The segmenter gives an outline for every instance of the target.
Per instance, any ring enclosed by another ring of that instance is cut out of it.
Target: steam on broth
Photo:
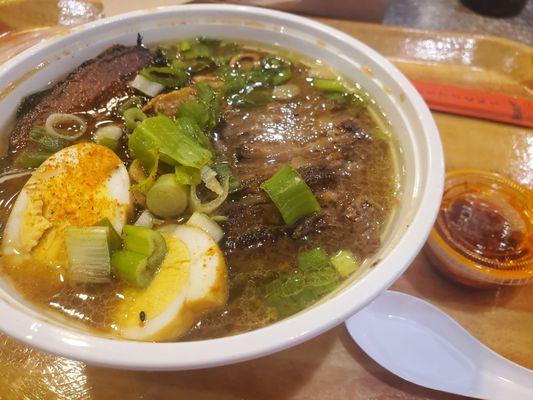
[[[213,338],[256,329],[283,319],[313,304],[367,264],[380,248],[385,226],[393,214],[399,189],[394,144],[370,97],[354,83],[345,80],[319,62],[254,45],[199,38],[147,48],[114,46],[81,66],[52,88],[26,98],[19,108],[0,185],[2,244],[1,272],[23,296],[40,308],[77,326],[102,334],[138,340],[181,340]]]

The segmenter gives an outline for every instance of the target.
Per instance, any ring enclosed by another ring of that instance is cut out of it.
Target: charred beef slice
[[[370,135],[375,125],[368,113],[345,107],[315,92],[304,92],[295,99],[252,108],[233,108],[225,112],[224,121],[216,133],[218,150],[226,156],[243,185],[243,190],[228,201],[222,210],[228,217],[225,246],[233,269],[249,269],[250,259],[266,257],[273,265],[293,264],[286,254],[296,255],[299,249],[317,244],[332,252],[342,248],[355,250],[360,257],[367,257],[379,248],[382,226],[391,206],[390,201],[393,190],[391,176],[393,169],[388,141]],[[294,226],[285,226],[279,212],[259,186],[285,164],[292,165],[309,185],[321,206],[321,212],[298,221]]]
[[[29,132],[33,126],[43,124],[48,116],[53,113],[70,113],[90,110],[105,106],[107,102],[115,96],[125,91],[128,83],[140,69],[148,66],[154,62],[154,56],[145,48],[140,45],[128,47],[120,45],[114,45],[106,50],[96,57],[83,63],[63,80],[44,92],[28,97],[21,105],[17,114],[17,120],[10,137],[9,147],[11,152],[26,146]]]

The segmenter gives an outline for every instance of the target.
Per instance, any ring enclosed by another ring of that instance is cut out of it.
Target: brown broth
[[[306,83],[309,66],[301,64],[293,68],[293,74],[289,83],[300,87],[300,94],[293,100],[280,101],[281,106],[269,104],[252,107],[223,106],[225,121],[214,129],[214,147],[228,161],[238,178],[244,182],[265,180],[284,164],[290,163],[296,168],[316,162],[327,153],[327,166],[333,170],[338,178],[334,188],[321,189],[316,195],[326,214],[330,212],[338,223],[340,210],[350,210],[345,223],[322,229],[315,229],[296,239],[287,233],[274,242],[266,242],[259,246],[247,246],[232,248],[227,244],[222,246],[229,268],[230,296],[226,308],[201,319],[183,340],[213,338],[256,329],[279,320],[279,315],[262,300],[262,288],[280,275],[296,268],[296,257],[299,251],[319,246],[331,254],[341,249],[352,250],[361,263],[370,258],[379,250],[380,242],[367,237],[380,238],[395,208],[398,189],[398,169],[395,163],[393,141],[380,133],[380,122],[367,110],[337,110],[333,101]],[[25,263],[22,267],[11,264],[4,259],[0,265],[2,272],[25,297],[42,308],[51,309],[69,319],[78,321],[101,334],[113,333],[113,322],[109,316],[118,303],[123,284],[116,281],[101,285],[71,285],[66,282],[65,271],[33,263]],[[79,140],[88,141],[98,126],[108,122],[123,123],[117,108],[134,93],[128,90],[110,101],[103,107],[78,113],[89,123],[87,133]],[[252,140],[253,160],[231,156],[241,152],[245,133],[262,125],[258,113],[268,115],[273,112],[280,117],[274,123],[275,132],[268,138]],[[338,125],[348,118],[354,119],[369,137],[337,143],[331,138],[321,136],[327,126]],[[264,206],[260,215],[250,217],[279,219],[279,214],[254,190],[235,193],[220,210],[220,214],[231,216],[232,208],[246,201],[260,201]],[[2,231],[16,196],[28,177],[5,182],[0,185],[0,226]],[[117,152],[126,165],[130,163],[125,134]],[[308,113],[302,118],[293,110],[300,110],[303,102],[309,102]],[[354,158],[348,167],[337,159],[346,154]],[[9,168],[19,153],[26,149],[16,148],[9,158]],[[254,126],[246,126],[242,119],[259,118]],[[366,220],[364,216],[370,206],[373,214]],[[325,154],[315,148],[327,149]],[[294,153],[298,147],[298,158]],[[259,154],[263,150],[269,154]]]

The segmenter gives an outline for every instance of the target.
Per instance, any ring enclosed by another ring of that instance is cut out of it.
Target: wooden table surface
[[[354,343],[342,325],[326,333],[294,348],[263,358],[231,366],[188,372],[134,372],[92,367],[82,363],[48,355],[20,344],[0,334],[0,399],[276,399],[450,399],[458,397],[418,387],[390,374],[365,355]],[[533,48],[502,39],[462,34],[428,31],[420,31],[343,21],[321,20],[362,40],[389,58],[409,77],[496,91],[533,98]],[[443,278],[435,272],[425,255],[421,253],[401,278],[393,285],[393,289],[412,294],[427,300],[443,309],[481,341],[502,355],[533,370],[533,285],[485,290],[475,290],[459,286]],[[479,168],[503,173],[533,188],[533,130],[519,127],[438,113],[434,114],[443,142],[448,170],[463,168]],[[11,26],[0,2],[0,62],[57,30],[53,22],[49,28],[35,29],[18,21],[19,28]],[[97,1],[86,1],[92,18],[121,11],[120,2],[109,0],[102,4]],[[50,2],[39,0],[41,6],[33,11],[46,10]],[[142,2],[128,2],[128,9],[138,7]]]

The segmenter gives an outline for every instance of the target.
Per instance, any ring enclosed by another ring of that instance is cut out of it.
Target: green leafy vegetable
[[[270,307],[276,309],[279,317],[282,318],[291,315],[312,304],[326,294],[332,291],[339,284],[339,277],[331,267],[327,267],[322,269],[313,271],[303,271],[299,269],[287,274],[281,276],[265,286],[264,291],[264,301]]]
[[[331,257],[331,262],[337,271],[343,278],[346,277],[359,268],[359,264],[356,259],[352,252],[345,250],[341,250]]]
[[[205,149],[212,150],[212,146],[209,139],[198,125],[193,119],[187,117],[183,117],[176,119],[175,124],[180,131]]]
[[[70,143],[68,140],[60,138],[55,135],[50,135],[44,126],[36,126],[30,130],[29,136],[30,140],[36,143],[39,147],[42,150],[50,152],[56,152],[68,146]]]
[[[150,171],[148,177],[140,182],[132,186],[132,190],[138,191],[146,195],[150,189],[151,189],[155,182],[157,174],[159,162],[159,157],[160,156],[156,155],[154,164],[151,166]]]
[[[140,75],[153,82],[158,83],[167,87],[178,88],[186,85],[189,79],[189,74],[185,70],[181,68],[171,67],[149,67],[142,69],[139,73]]]
[[[175,166],[175,178],[177,183],[183,185],[197,185],[201,183],[200,171],[195,168],[183,166]]]
[[[367,107],[369,102],[367,97],[358,93],[354,92],[355,93],[328,93],[328,97],[336,101],[345,106],[351,107],[357,110],[361,110]]]
[[[273,85],[276,86],[284,83],[290,79],[292,75],[291,70],[291,63],[277,56],[272,56],[265,58],[262,62],[262,70],[268,72]]]
[[[320,270],[329,265],[329,258],[326,252],[318,247],[310,250],[299,252],[297,260],[298,268],[303,271],[309,271]]]
[[[198,100],[187,101],[180,105],[177,115],[179,117],[187,117],[192,119],[197,123],[200,128],[210,130],[216,126],[218,119],[219,96],[215,92],[206,82],[199,82],[196,86]]]
[[[260,187],[267,193],[279,210],[286,224],[290,225],[301,218],[320,210],[320,207],[311,190],[299,174],[291,166],[287,165],[262,184]]]
[[[194,59],[190,60],[174,60],[171,62],[171,66],[177,68],[185,69],[188,73],[196,73],[208,69],[212,66],[212,61],[205,59]]]
[[[205,69],[214,65],[220,66],[228,62],[235,52],[238,47],[232,43],[223,43],[218,40],[206,38],[197,38],[195,39],[182,41],[177,47],[177,52],[174,58],[178,58],[178,66],[186,67],[192,72],[196,72],[199,70]]]
[[[219,103],[220,99],[219,95],[215,92],[211,86],[204,82],[200,82],[196,84],[197,95],[199,102],[204,106],[206,111],[207,117],[207,121],[204,128],[211,129],[215,127],[218,121]]]
[[[246,71],[225,67],[219,68],[217,72],[220,78],[224,80],[224,84],[222,90],[224,97],[228,99],[230,103],[239,105],[246,104],[256,105],[265,103],[272,99],[270,91],[261,90],[256,96],[251,94],[261,88],[270,88],[284,83],[290,79],[292,75],[290,62],[279,57],[270,56],[261,61],[261,67]]]
[[[133,157],[139,159],[145,167],[150,168],[154,163],[156,158],[156,154],[160,154],[161,161],[171,165],[183,165],[200,169],[210,161],[212,156],[211,152],[199,144],[196,140],[192,139],[189,132],[183,132],[183,126],[178,127],[170,118],[162,115],[145,119],[133,132],[130,136],[128,141],[128,145]]]
[[[179,108],[177,113],[177,117],[182,118],[189,118],[193,120],[197,123],[200,128],[205,129],[208,124],[209,116],[206,108],[203,104],[198,101],[194,100],[190,100],[182,103]]]
[[[228,163],[220,161],[211,165],[211,168],[216,172],[219,177],[219,180],[223,181],[227,177],[229,180],[229,193],[233,193],[241,189],[241,184],[237,177],[236,177]]]

